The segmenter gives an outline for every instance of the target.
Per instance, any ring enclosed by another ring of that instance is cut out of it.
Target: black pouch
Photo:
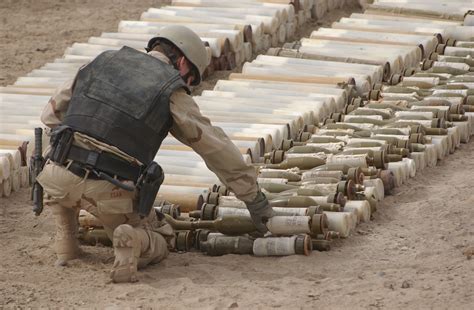
[[[63,165],[67,159],[71,146],[73,142],[74,134],[73,130],[67,126],[60,126],[52,130],[50,143],[51,145],[51,151],[49,154],[50,159],[55,162]]]
[[[139,181],[137,185],[139,190],[138,209],[138,213],[140,217],[144,217],[148,216],[152,208],[157,194],[160,187],[164,180],[164,174],[162,168],[155,162],[151,162],[147,167],[145,171]]]

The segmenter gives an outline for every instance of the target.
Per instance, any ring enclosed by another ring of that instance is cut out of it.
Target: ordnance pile
[[[31,154],[31,148],[27,151],[27,145],[33,138],[33,128],[41,126],[39,115],[56,88],[74,77],[78,69],[90,61],[101,52],[108,50],[117,50],[125,45],[144,51],[147,41],[157,33],[162,27],[173,24],[188,26],[198,34],[208,47],[209,63],[206,75],[214,71],[232,69],[253,57],[254,53],[258,53],[291,39],[297,30],[311,17],[320,18],[330,9],[340,7],[354,0],[346,0],[328,1],[300,0],[250,0],[240,1],[192,0],[175,0],[169,5],[158,9],[152,8],[142,14],[140,21],[121,21],[116,32],[102,33],[100,37],[91,37],[87,43],[76,43],[67,48],[63,56],[20,78],[12,85],[0,88],[0,113],[2,117],[0,125],[0,197],[9,196],[12,190],[16,191],[21,186],[28,186],[28,177],[27,159]],[[243,153],[247,153],[252,143],[244,140],[237,142]],[[176,141],[169,139],[164,143],[170,145],[164,148],[179,150],[183,146],[176,146]],[[212,174],[209,178],[198,180],[208,184],[218,181]],[[181,179],[175,181],[180,184],[195,183],[192,177],[187,180]],[[175,162],[179,172],[188,167],[185,163]],[[173,150],[167,153],[165,149],[159,155],[171,154]],[[191,159],[198,155],[190,154],[185,157]]]
[[[18,191],[21,187],[25,187],[29,186],[29,171],[26,165],[25,156],[20,152],[21,148],[17,149],[13,146],[5,145],[0,147],[0,197],[5,196],[9,196],[12,191]]]
[[[245,160],[255,166],[259,175],[259,183],[277,213],[267,224],[272,236],[254,239],[254,228],[244,204],[233,196],[208,169],[199,156],[170,136],[165,140],[155,160],[163,166],[166,176],[156,201],[156,207],[176,230],[176,249],[182,251],[196,249],[211,255],[231,253],[262,255],[310,254],[311,249],[328,250],[331,238],[347,238],[359,222],[369,221],[380,200],[394,188],[427,166],[433,166],[468,140],[473,132],[474,45],[472,38],[474,27],[462,25],[472,23],[472,18],[463,7],[450,1],[394,0],[380,1],[368,7],[365,14],[354,14],[333,24],[331,28],[321,28],[308,38],[276,48],[243,65],[243,71],[218,82],[213,90],[194,97],[203,113],[224,130],[241,151]],[[289,39],[295,26],[312,14],[317,17],[345,1],[243,1],[185,0],[173,2],[173,6],[150,10],[142,15],[142,21],[125,21],[120,24],[118,33],[106,33],[84,45],[75,45],[68,49],[65,56],[7,87],[0,89],[0,111],[9,117],[0,124],[0,149],[14,150],[0,157],[0,180],[4,194],[17,174],[10,171],[27,172],[25,146],[19,154],[15,149],[33,136],[32,128],[39,125],[38,115],[56,86],[73,76],[79,67],[104,50],[120,48],[124,44],[139,48],[163,25],[173,23],[189,25],[209,44],[210,71],[249,60],[249,55]],[[81,224],[80,238],[87,243],[110,242],[96,219],[83,211],[79,220]],[[204,13],[208,18],[202,23]]]
[[[416,0],[414,6],[405,6],[405,1],[381,1],[367,8],[366,14],[356,14],[333,25],[337,29],[322,28],[312,33],[311,37],[268,52],[243,66],[242,74],[232,74],[228,80],[218,82],[213,91],[206,91],[195,99],[204,114],[228,134],[258,171],[260,186],[266,194],[277,215],[267,223],[271,235],[264,238],[252,238],[254,229],[244,202],[238,200],[222,185],[209,186],[218,181],[199,158],[170,137],[156,159],[163,167],[168,177],[160,190],[156,207],[176,230],[176,249],[180,251],[199,250],[209,255],[236,254],[272,255],[309,254],[312,248],[327,251],[333,238],[348,238],[358,223],[368,221],[377,208],[377,202],[426,166],[434,166],[463,143],[467,143],[474,132],[474,61],[473,27],[462,24],[473,19],[458,6],[447,15],[443,6],[452,7],[449,1],[430,1]],[[82,213],[82,239],[92,244],[101,240],[100,223],[86,224],[89,215]],[[403,3],[403,9],[393,3]]]

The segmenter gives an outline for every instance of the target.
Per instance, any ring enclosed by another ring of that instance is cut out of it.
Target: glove
[[[269,204],[267,199],[264,193],[259,190],[255,199],[251,202],[246,204],[248,210],[249,210],[251,218],[258,232],[264,234],[269,231],[265,224],[270,217],[274,216],[274,212],[272,208]]]

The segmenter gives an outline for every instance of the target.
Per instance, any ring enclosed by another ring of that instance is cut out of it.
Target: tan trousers
[[[114,247],[127,245],[132,245],[138,260],[138,266],[143,267],[152,262],[156,263],[167,257],[174,240],[174,232],[168,224],[158,221],[153,211],[147,218],[141,219],[134,211],[133,207],[135,199],[134,193],[123,190],[106,181],[86,179],[77,176],[65,168],[54,163],[47,163],[38,178],[38,182],[42,185],[47,196],[46,204],[52,208],[56,223],[55,249],[59,260],[68,260],[77,257],[79,250],[76,234],[77,230],[77,218],[80,209],[84,209],[95,216],[102,222],[109,237],[114,242]],[[116,228],[125,224],[118,233],[114,233]]]

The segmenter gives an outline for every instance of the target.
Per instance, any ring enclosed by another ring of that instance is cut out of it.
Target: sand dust
[[[103,32],[117,31],[117,27],[120,20],[131,19],[137,20],[141,13],[152,7],[158,7],[162,4],[171,1],[143,0],[0,0],[0,86],[12,84],[18,77],[23,76],[32,70],[63,55],[66,48],[70,46],[75,42],[86,42],[90,36],[99,36]]]
[[[71,262],[68,268],[53,267],[55,259],[52,249],[54,224],[51,214],[47,209],[39,219],[32,214],[27,189],[0,201],[0,308],[99,308],[112,307],[176,309],[215,309],[232,308],[255,309],[273,308],[290,309],[316,309],[322,307],[330,309],[471,309],[474,304],[474,259],[470,259],[474,252],[474,142],[470,142],[434,168],[428,168],[386,198],[380,205],[374,221],[359,226],[355,234],[348,239],[337,241],[330,252],[314,252],[308,257],[261,258],[232,255],[214,258],[197,253],[172,254],[164,263],[150,267],[139,273],[140,282],[133,284],[110,284],[107,276],[114,258],[112,249],[103,247],[82,247],[86,253],[83,258]],[[114,30],[119,20],[135,18],[154,1],[45,1],[4,1],[0,3],[1,84],[5,85],[13,82],[16,78],[62,54],[65,47],[76,41],[82,41],[105,30]],[[213,80],[225,77],[227,73],[219,73],[206,83],[205,89],[213,86]],[[34,48],[46,49],[43,53]]]

